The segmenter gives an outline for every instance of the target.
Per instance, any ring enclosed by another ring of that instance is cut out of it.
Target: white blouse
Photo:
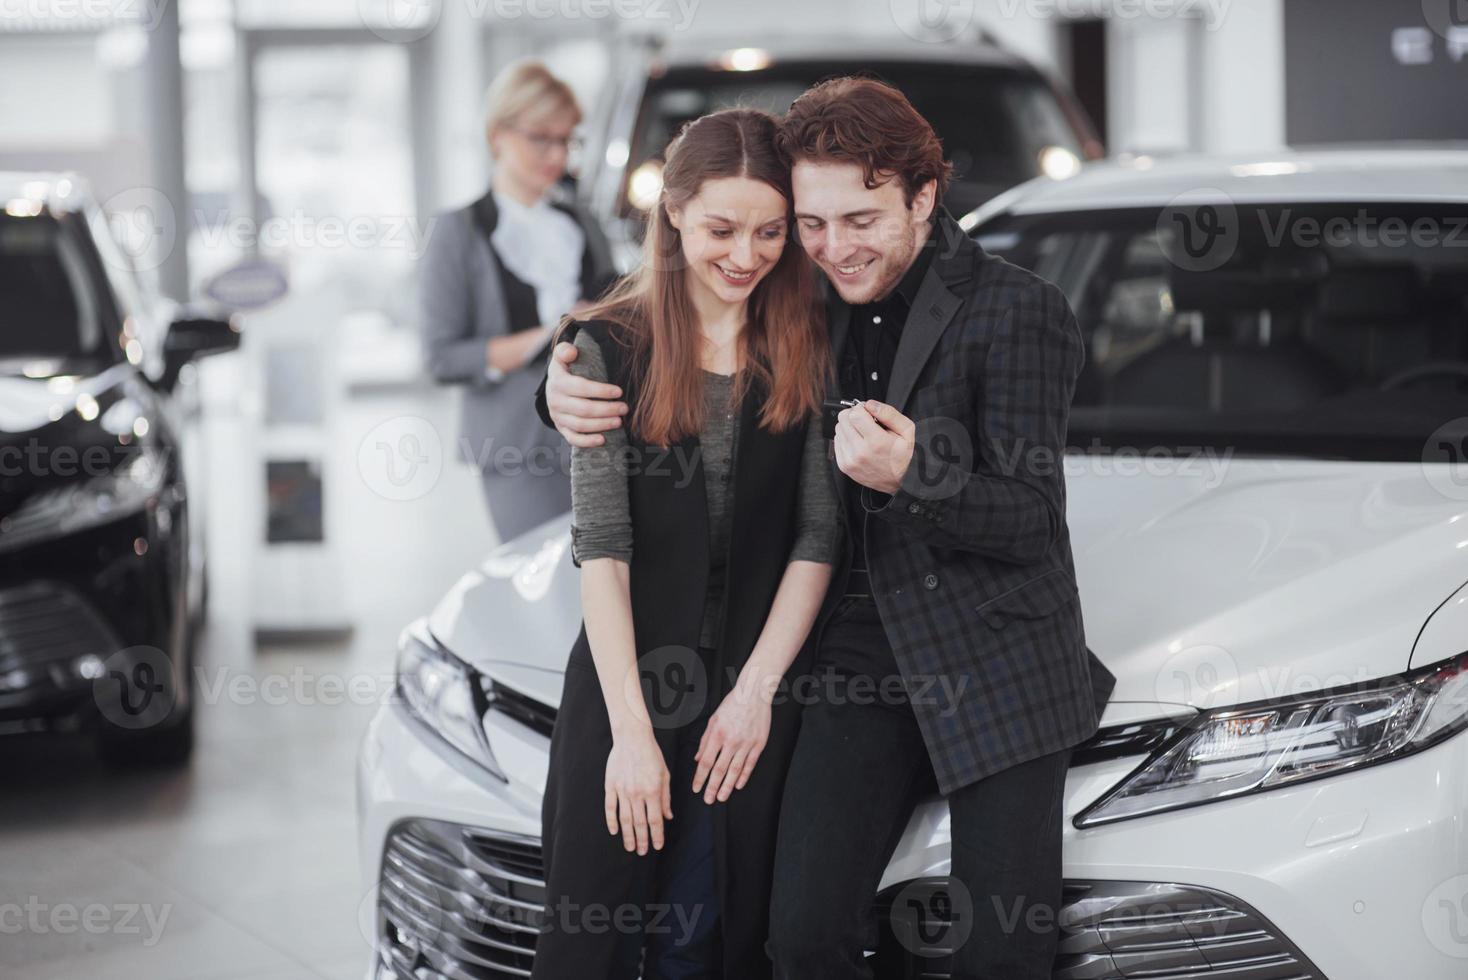
[[[563,211],[551,206],[544,198],[529,207],[495,191],[493,197],[498,210],[498,221],[490,238],[499,260],[515,276],[534,288],[541,325],[557,323],[581,297],[581,263],[586,244],[584,233],[575,220]]]

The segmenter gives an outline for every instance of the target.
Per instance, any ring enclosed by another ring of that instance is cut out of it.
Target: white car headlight
[[[399,642],[397,665],[397,690],[408,710],[442,739],[473,762],[502,780],[506,778],[493,756],[483,726],[487,702],[478,673],[454,656],[405,631]]]
[[[1426,749],[1468,727],[1468,653],[1373,686],[1210,711],[1186,727],[1175,739],[1074,820],[1079,828],[1240,796],[1386,761]]]

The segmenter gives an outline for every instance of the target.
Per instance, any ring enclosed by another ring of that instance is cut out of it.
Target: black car
[[[206,585],[199,504],[190,497],[186,463],[198,398],[189,362],[202,354],[235,349],[240,341],[237,321],[180,316],[146,289],[99,208],[77,178],[63,175],[0,173],[0,497],[0,733],[53,730],[94,732],[104,758],[119,762],[177,764],[188,760],[193,744],[192,648],[202,617]]]

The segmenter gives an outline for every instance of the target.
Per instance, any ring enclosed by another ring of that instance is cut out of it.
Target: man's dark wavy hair
[[[952,165],[944,160],[941,142],[930,125],[897,88],[874,78],[850,76],[825,80],[798,97],[783,120],[775,141],[780,154],[790,165],[802,160],[850,162],[861,166],[866,187],[874,188],[895,177],[900,181],[908,207],[919,189],[930,180],[935,180],[940,201],[952,177]]]

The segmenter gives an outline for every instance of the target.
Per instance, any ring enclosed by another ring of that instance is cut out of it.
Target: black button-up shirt
[[[852,307],[849,331],[838,367],[839,390],[843,399],[886,401],[889,381],[902,331],[922,281],[930,267],[936,234],[931,232],[928,239],[896,287],[885,296],[869,303]],[[850,569],[866,569],[864,522],[866,514],[861,502],[861,485],[846,477],[842,483],[850,542]]]

